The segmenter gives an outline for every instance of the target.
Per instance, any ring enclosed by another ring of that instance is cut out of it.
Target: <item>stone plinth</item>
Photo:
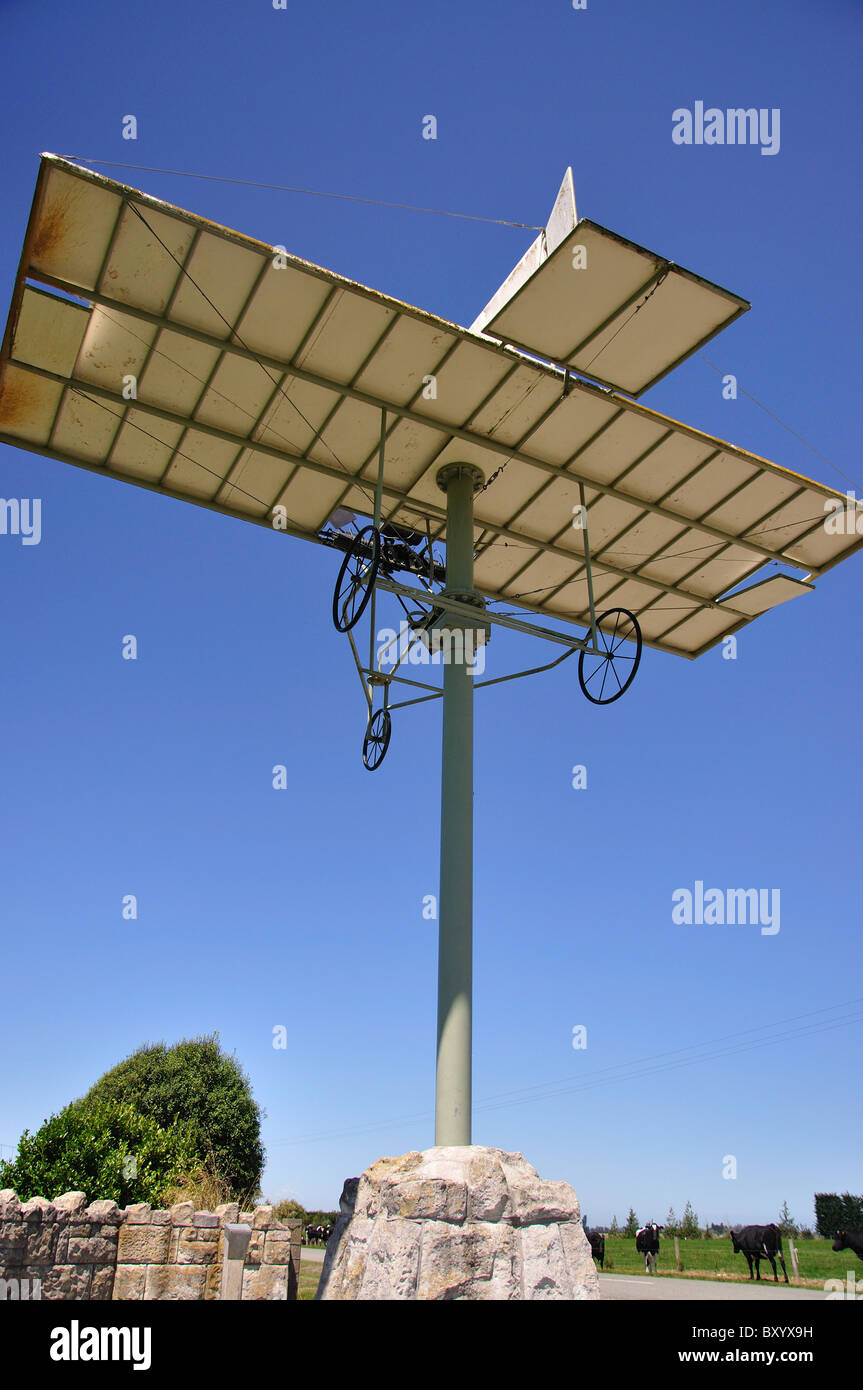
[[[341,1199],[341,1214],[327,1247],[317,1298],[324,1300],[540,1300],[599,1299],[598,1280],[574,1191],[566,1182],[543,1181],[522,1155],[480,1146],[439,1147],[376,1161],[360,1178],[347,1180]]]

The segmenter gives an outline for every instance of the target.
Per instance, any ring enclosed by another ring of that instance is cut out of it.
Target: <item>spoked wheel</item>
[[[363,744],[363,762],[367,770],[374,770],[380,766],[386,754],[389,745],[391,734],[391,717],[388,709],[380,709],[369,719]]]
[[[582,650],[579,655],[578,676],[583,693],[591,702],[605,705],[619,699],[631,685],[639,665],[642,651],[642,634],[637,620],[633,614],[623,609],[613,609],[597,617],[597,654]],[[611,622],[611,630],[606,631],[599,625]]]
[[[353,539],[350,549],[346,552],[337,578],[333,600],[333,620],[337,630],[344,633],[354,627],[364,611],[372,593],[380,562],[380,536],[375,527],[369,526],[360,531]]]

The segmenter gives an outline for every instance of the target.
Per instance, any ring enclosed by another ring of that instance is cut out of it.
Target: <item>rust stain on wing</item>
[[[40,402],[39,386],[35,381],[7,375],[0,386],[0,423],[10,428],[33,421]]]
[[[52,258],[67,238],[69,223],[69,199],[68,197],[53,201],[45,207],[40,218],[33,244],[32,259],[37,262]]]

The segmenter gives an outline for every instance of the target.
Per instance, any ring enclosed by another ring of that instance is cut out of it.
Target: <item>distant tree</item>
[[[813,1231],[808,1227],[802,1227],[799,1233],[799,1238],[802,1240],[810,1240],[814,1239]]]
[[[791,1215],[787,1201],[785,1201],[779,1215],[779,1225],[783,1236],[787,1238],[796,1238],[798,1234],[799,1230]]]
[[[672,1206],[670,1207],[664,1223],[664,1234],[668,1237],[672,1237],[680,1234],[680,1223]]]
[[[863,1228],[863,1196],[854,1196],[846,1192],[841,1197],[842,1206],[841,1210],[842,1220],[840,1229],[847,1230],[854,1230]]]
[[[614,1215],[607,1234],[612,1237],[618,1237],[621,1233],[616,1216]]]
[[[815,1193],[816,1232],[824,1238],[833,1238],[838,1230],[854,1230],[863,1228],[863,1196],[855,1196],[846,1192],[840,1196],[836,1194]]]
[[[630,1238],[634,1238],[637,1234],[638,1226],[637,1218],[634,1209],[630,1207],[626,1223],[623,1229],[623,1235]]]
[[[338,1211],[319,1211],[309,1211],[306,1218],[307,1224],[314,1225],[335,1225],[339,1215]]]
[[[686,1239],[697,1239],[701,1236],[697,1215],[694,1211],[691,1202],[687,1200],[680,1226],[679,1235]]]
[[[288,1199],[274,1205],[274,1214],[278,1220],[289,1220],[300,1219],[307,1225],[309,1217],[305,1208],[299,1203],[293,1199]]]

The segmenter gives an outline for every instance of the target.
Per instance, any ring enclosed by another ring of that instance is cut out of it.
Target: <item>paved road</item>
[[[753,1301],[760,1302],[825,1300],[825,1293],[820,1290],[792,1288],[782,1284],[742,1284],[719,1281],[599,1273],[601,1300],[624,1301]]]

